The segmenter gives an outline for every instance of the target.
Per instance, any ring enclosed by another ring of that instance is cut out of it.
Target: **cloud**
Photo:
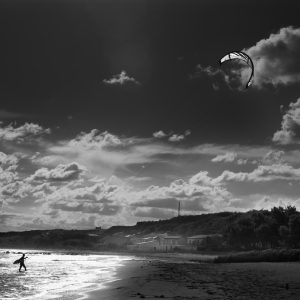
[[[85,167],[81,166],[77,163],[74,162],[66,165],[61,164],[59,165],[55,168],[54,169],[42,168],[38,170],[31,176],[30,175],[29,181],[33,180],[34,181],[64,181],[75,180],[79,178],[80,174],[81,174],[86,171]]]
[[[121,73],[119,74],[113,75],[113,77],[109,79],[104,79],[103,82],[108,85],[118,85],[123,86],[121,85],[129,84],[140,85],[140,83],[134,78],[127,75],[126,71],[121,71]]]
[[[258,162],[255,160],[251,160],[244,158],[238,158],[238,156],[236,152],[225,152],[227,153],[217,155],[217,156],[210,160],[215,163],[218,162],[225,162],[223,163],[235,162],[239,165],[245,165],[249,163],[255,164]]]
[[[218,183],[224,181],[250,182],[265,182],[277,180],[300,181],[300,169],[291,166],[287,164],[273,164],[271,165],[261,165],[259,166],[251,172],[237,172],[237,173],[226,170],[218,177],[213,180]]]
[[[186,130],[183,134],[172,134],[169,138],[168,140],[171,142],[179,142],[183,140],[189,135],[191,134],[191,131],[190,130]]]
[[[225,206],[228,201],[232,196],[228,191],[217,182],[214,182],[214,179],[209,177],[207,172],[204,171],[194,175],[187,180],[178,179],[170,183],[170,186],[150,186],[142,191],[129,193],[132,200],[131,205],[135,207],[152,207],[176,210],[178,205],[178,201],[181,201],[181,206],[184,210],[192,212],[198,211],[212,211],[219,210],[220,208]]]
[[[299,143],[299,141],[296,137],[295,129],[299,126],[300,126],[300,98],[298,98],[296,102],[292,103],[289,104],[289,108],[288,109],[283,116],[281,124],[281,129],[274,133],[273,138],[272,137],[273,142],[283,145],[286,145],[294,143]]]
[[[153,137],[158,138],[163,138],[169,135],[167,134],[161,130],[158,131],[153,133]]]
[[[288,27],[282,28],[276,33],[272,34],[267,38],[259,41],[253,46],[244,50],[253,60],[255,69],[254,84],[255,88],[261,88],[266,85],[278,86],[279,85],[288,85],[300,82],[300,58],[299,54],[300,50],[300,28],[294,28],[290,26]],[[244,78],[249,76],[248,70],[245,67],[241,72],[241,76]]]
[[[0,214],[0,224],[2,225],[6,225],[8,221],[10,221],[17,216],[13,214]]]
[[[0,166],[2,169],[15,170],[18,166],[19,158],[15,155],[13,154],[9,155],[3,152],[0,152]]]
[[[191,130],[185,130],[185,132],[183,134],[169,133],[168,134],[161,130],[158,131],[153,133],[153,136],[156,138],[161,139],[167,137],[168,137],[168,141],[173,142],[179,142],[183,140],[188,136],[191,134]]]
[[[134,214],[137,217],[143,218],[158,219],[168,219],[174,217],[175,215],[173,210],[165,209],[154,208],[148,207],[139,207],[135,209]]]
[[[191,184],[195,184],[207,186],[214,186],[219,184],[216,182],[214,182],[213,178],[209,176],[207,171],[201,171],[191,177],[189,180],[190,185]]]
[[[32,158],[36,163],[47,163],[51,166],[58,164],[66,164],[75,161],[89,169],[90,172],[95,175],[97,174],[101,176],[111,176],[114,171],[118,168],[121,168],[131,164],[135,164],[146,163],[152,160],[151,157],[156,147],[151,138],[146,139],[133,137],[129,138],[115,135],[107,132],[100,132],[95,129],[88,133],[83,132],[73,139],[69,140],[60,141],[48,146],[43,156],[39,155]]]
[[[19,180],[19,175],[17,171],[16,171],[19,165],[19,161],[18,157],[12,154],[8,155],[2,152],[0,152],[0,192],[3,196],[5,194],[5,190],[6,186],[15,182]]]
[[[219,82],[225,83],[226,87],[230,87],[231,80],[229,75],[219,68],[217,68],[210,66],[203,67],[201,64],[197,64],[195,72],[191,75],[190,74],[190,79],[194,79],[201,78],[204,76],[211,78],[214,82],[212,84],[212,88],[216,91],[220,89],[220,87],[218,83]]]
[[[300,28],[296,28],[289,26],[280,29],[277,33],[271,34],[268,38],[262,39],[253,46],[242,50],[250,56],[254,65],[254,71],[253,88],[260,89],[269,85],[276,87],[280,85],[285,86],[300,82],[300,58],[299,54],[300,50]],[[238,90],[244,90],[245,84],[248,81],[250,73],[249,66],[243,63],[239,63],[238,61],[233,61],[230,65],[230,69],[226,72],[220,69],[210,66],[204,67],[199,64],[196,68],[196,72],[189,77],[196,78],[206,76],[213,79],[213,89],[218,91],[220,82],[224,83],[230,88],[237,86]]]
[[[185,136],[183,135],[174,134],[170,136],[168,140],[171,142],[179,142],[185,139]]]
[[[276,164],[283,163],[284,159],[283,160],[284,153],[285,155],[284,151],[280,150],[272,150],[268,152],[267,152],[265,156],[263,157],[262,162],[265,164]]]
[[[78,212],[90,214],[106,215],[110,216],[115,215],[120,211],[121,207],[116,205],[112,205],[104,203],[89,203],[85,202],[81,203],[74,203],[74,200],[73,202],[65,203],[56,203],[50,204],[50,208],[57,210],[67,211],[72,212]]]
[[[276,196],[271,197],[267,195],[265,195],[258,200],[255,205],[255,209],[266,209],[271,210],[274,206],[278,207],[279,206],[283,207],[290,206],[296,206],[296,207],[299,211],[300,205],[300,199],[290,198],[285,197],[281,196]]]
[[[39,136],[44,134],[48,134],[50,133],[50,129],[46,129],[37,124],[31,123],[25,123],[24,125],[17,127],[15,127],[11,124],[8,125],[4,127],[0,126],[0,139],[7,141],[18,141],[20,142],[33,137],[35,136]]]
[[[228,153],[218,155],[211,160],[213,162],[232,162],[237,158],[237,154],[233,152],[226,152]]]
[[[70,140],[69,145],[72,147],[85,147],[90,149],[93,148],[103,148],[116,147],[121,146],[127,144],[128,140],[125,140],[125,138],[122,142],[121,139],[115,135],[111,134],[106,131],[102,132],[102,133],[97,130],[98,129],[94,129],[89,133],[82,132],[74,139]]]

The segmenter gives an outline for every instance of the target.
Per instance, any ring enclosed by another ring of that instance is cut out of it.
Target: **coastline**
[[[163,298],[170,299],[293,299],[300,299],[300,262],[255,262],[213,263],[214,259],[218,254],[211,255],[207,254],[177,253],[88,253],[79,253],[82,254],[127,256],[115,269],[110,279],[101,281],[101,277],[89,288],[74,293],[73,299],[88,300],[117,300],[146,298],[151,299]],[[79,254],[75,251],[74,255]]]
[[[105,288],[92,291],[88,293],[81,299],[92,300],[114,300],[137,299],[143,298],[152,299],[164,298],[165,299],[265,299],[289,299],[293,300],[300,299],[300,263],[296,262],[290,263],[245,263],[223,264],[202,263],[182,260],[177,260],[174,258],[155,258],[151,259],[150,257],[142,259],[133,259],[125,262],[117,271],[117,275],[118,279],[105,284]]]

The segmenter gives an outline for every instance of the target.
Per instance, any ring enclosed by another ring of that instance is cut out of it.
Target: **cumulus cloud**
[[[299,211],[300,205],[300,199],[291,198],[280,196],[275,196],[271,197],[267,195],[265,195],[258,200],[255,205],[255,209],[266,209],[271,210],[274,206],[278,207],[279,206],[283,207],[290,206],[295,206]]]
[[[169,133],[168,134],[161,130],[158,131],[153,133],[153,137],[160,139],[167,137],[168,137],[168,141],[173,142],[179,142],[183,140],[188,136],[191,134],[191,130],[185,130],[184,133],[180,134],[172,133],[173,132]]]
[[[220,162],[228,163],[231,162],[236,162],[236,164],[240,165],[244,165],[249,163],[256,164],[257,162],[256,160],[252,160],[245,158],[238,158],[238,154],[235,152],[227,152],[218,155],[212,159],[210,160],[215,163]]]
[[[289,104],[289,107],[283,116],[281,124],[281,129],[274,133],[273,138],[273,142],[284,145],[295,143],[299,143],[299,141],[296,137],[295,130],[300,124],[300,98],[298,98],[296,102],[292,103]]]
[[[0,192],[3,196],[4,195],[4,191],[7,185],[11,184],[15,182],[19,179],[19,175],[17,171],[16,171],[18,167],[19,161],[18,157],[14,155],[9,155],[5,153],[1,152],[0,153]]]
[[[223,172],[220,176],[214,179],[215,182],[229,181],[246,182],[264,182],[277,180],[300,181],[300,169],[291,166],[287,164],[273,164],[271,165],[261,165],[259,166],[251,172],[232,172],[227,170]]]
[[[265,85],[269,84],[274,86],[283,85],[287,85],[300,82],[300,58],[299,54],[300,50],[300,28],[296,28],[289,26],[290,27],[281,28],[277,33],[271,34],[268,38],[260,40],[253,46],[244,50],[253,60],[255,69],[254,86],[258,88],[262,88]],[[242,77],[249,76],[247,69],[242,69]]]
[[[213,162],[232,162],[237,158],[237,154],[233,152],[225,152],[227,153],[218,155],[211,160]]]
[[[197,211],[211,211],[218,210],[222,207],[225,207],[227,202],[232,196],[225,188],[208,176],[208,173],[204,171],[194,175],[188,181],[180,179],[171,182],[169,186],[150,186],[146,189],[138,192],[132,192],[131,195],[132,201],[131,205],[135,207],[152,207],[177,210],[178,201],[181,201],[182,207],[184,210],[192,212]]]
[[[76,138],[69,141],[69,145],[72,147],[76,147],[97,148],[103,148],[120,146],[125,144],[125,140],[121,141],[121,139],[115,135],[111,134],[106,131],[105,131],[101,133],[98,129],[94,129],[90,131],[92,132],[87,133],[83,132],[79,134]]]
[[[108,85],[121,85],[129,84],[140,85],[140,83],[134,78],[127,75],[126,71],[122,70],[120,74],[113,75],[113,77],[109,79],[104,79],[103,82]]]
[[[127,165],[134,164],[146,163],[150,161],[153,154],[157,153],[158,150],[154,149],[156,146],[151,138],[146,139],[133,137],[128,138],[119,136],[106,132],[100,132],[94,129],[87,133],[83,132],[73,139],[61,141],[49,146],[43,156],[39,155],[35,156],[33,159],[35,163],[48,163],[48,166],[52,166],[58,164],[66,164],[75,161],[88,168],[91,173],[95,175],[97,174],[101,176],[111,176],[115,169],[123,167]],[[156,147],[161,148],[163,146],[158,146]]]
[[[260,89],[268,85],[276,87],[280,85],[288,85],[300,82],[300,58],[299,54],[300,50],[300,28],[295,28],[290,26],[282,28],[276,33],[270,34],[270,36],[257,42],[254,46],[241,50],[250,56],[253,62],[255,71],[253,82],[253,88],[257,88]],[[208,76],[214,80],[213,85],[213,90],[218,90],[221,82],[225,83],[229,88],[237,86],[238,89],[243,90],[246,82],[248,81],[250,73],[249,67],[245,64],[235,61],[231,62],[229,72],[210,66],[204,67],[199,64],[196,69],[196,72],[190,77],[192,78],[204,76]]]
[[[163,138],[169,135],[164,132],[165,131],[160,130],[158,131],[153,133],[153,137],[158,138]]]
[[[284,151],[280,150],[272,150],[268,152],[267,152],[265,156],[263,157],[262,162],[265,164],[278,164],[283,162],[284,161],[283,157],[284,155]]]
[[[34,181],[64,181],[75,180],[79,178],[80,174],[81,174],[86,171],[85,167],[81,166],[77,163],[74,162],[66,165],[61,164],[59,165],[55,168],[54,169],[42,168],[38,170],[31,176],[30,175],[29,181],[33,180]]]
[[[174,134],[170,136],[168,140],[171,142],[179,142],[185,139],[185,136],[183,135]]]
[[[186,130],[183,134],[173,134],[167,139],[171,142],[179,142],[183,140],[189,135],[191,134],[191,131],[190,130]]]
[[[9,171],[14,170],[18,167],[19,158],[16,155],[12,154],[9,155],[3,152],[0,152],[0,166],[1,168]]]
[[[5,141],[23,141],[28,138],[32,138],[32,137],[50,133],[50,129],[46,129],[41,126],[37,124],[31,123],[26,123],[18,127],[15,127],[11,124],[10,124],[6,126],[0,126],[0,139],[4,140]]]

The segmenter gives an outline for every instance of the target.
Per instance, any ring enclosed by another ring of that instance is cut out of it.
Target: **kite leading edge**
[[[241,51],[237,51],[239,52],[231,52],[227,54],[219,60],[220,65],[222,65],[224,62],[232,60],[237,59],[244,61],[251,69],[251,74],[245,88],[248,88],[252,83],[252,82],[254,75],[254,65],[252,60],[249,55]]]

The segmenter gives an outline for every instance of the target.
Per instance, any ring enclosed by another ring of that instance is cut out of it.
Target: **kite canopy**
[[[222,57],[219,62],[221,66],[224,62],[232,60],[237,59],[244,61],[250,68],[251,66],[251,74],[248,81],[246,85],[246,89],[247,88],[252,84],[252,80],[254,76],[254,65],[252,59],[245,53],[241,51],[237,52],[231,52]]]

